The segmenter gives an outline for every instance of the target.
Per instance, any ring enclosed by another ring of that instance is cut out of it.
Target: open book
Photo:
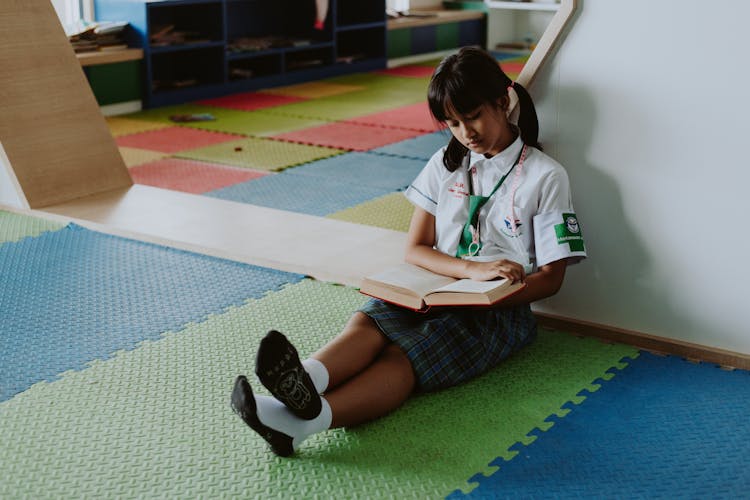
[[[467,306],[492,305],[511,295],[516,293],[525,287],[525,283],[518,282],[514,283],[507,279],[488,281],[475,281],[468,279],[457,279],[440,275],[414,265],[405,263],[363,279],[360,289],[361,293],[415,310],[421,310],[434,306]]]

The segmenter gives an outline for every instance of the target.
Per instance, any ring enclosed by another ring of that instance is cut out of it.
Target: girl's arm
[[[468,278],[480,281],[490,280],[502,277],[517,281],[524,281],[528,284],[525,289],[503,301],[503,305],[511,306],[524,303],[529,303],[555,294],[561,286],[565,274],[566,260],[560,260],[540,267],[536,273],[526,277],[522,265],[506,259],[489,262],[479,262],[462,259],[447,255],[435,249],[435,217],[420,207],[415,207],[407,238],[405,261],[410,263],[422,267],[439,274],[461,279]]]

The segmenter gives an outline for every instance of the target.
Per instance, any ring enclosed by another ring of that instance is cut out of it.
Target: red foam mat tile
[[[430,133],[440,130],[445,127],[434,121],[426,102],[397,108],[373,114],[356,117],[347,121],[351,123],[367,124],[393,128],[400,128],[413,130]]]
[[[522,70],[525,64],[524,62],[502,62],[501,60],[500,65],[503,70],[508,76],[513,77],[513,75],[517,76]]]
[[[285,95],[267,94],[260,92],[245,92],[216,98],[198,101],[198,104],[213,106],[245,111],[250,111],[273,107],[281,105],[293,103],[306,100],[305,98],[294,96]]]
[[[338,122],[320,126],[308,128],[273,136],[273,138],[293,142],[357,151],[365,151],[415,137],[423,133],[414,130],[390,128],[347,122]]]
[[[237,140],[240,136],[185,127],[169,127],[161,129],[118,137],[115,139],[118,146],[136,148],[167,153],[174,153],[229,141]]]
[[[198,161],[175,158],[167,158],[132,167],[129,171],[134,182],[140,184],[195,194],[199,194],[236,184],[267,175],[269,173],[245,169],[236,168]]]

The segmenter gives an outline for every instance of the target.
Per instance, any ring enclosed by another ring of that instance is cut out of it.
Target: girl
[[[254,396],[245,376],[238,377],[232,394],[231,405],[244,421],[268,442],[276,455],[290,456],[308,436],[332,427],[352,426],[380,417],[399,407],[415,391],[433,391],[465,382],[493,367],[534,339],[537,327],[529,303],[555,294],[562,284],[567,263],[586,257],[583,241],[573,209],[567,174],[561,166],[539,150],[537,117],[531,98],[524,88],[507,77],[493,57],[482,49],[466,47],[444,59],[436,69],[429,84],[428,101],[432,116],[449,127],[452,137],[448,145],[436,153],[404,194],[415,206],[407,238],[406,261],[443,275],[480,280],[503,278],[525,281],[526,288],[492,308],[438,308],[422,314],[373,299],[353,315],[341,333],[310,358],[300,362],[296,350],[280,332],[272,331],[261,341],[256,360],[256,375],[273,396]],[[517,127],[507,119],[510,89],[517,93],[521,108]]]

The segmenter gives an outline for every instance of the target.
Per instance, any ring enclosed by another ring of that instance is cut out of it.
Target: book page
[[[399,288],[409,289],[421,296],[443,286],[457,281],[453,278],[438,275],[414,265],[406,264],[402,264],[394,267],[370,277],[371,280],[378,281]]]
[[[485,293],[491,290],[507,286],[509,280],[505,278],[499,280],[485,281],[476,281],[468,279],[459,280],[433,291],[433,293],[449,292],[470,293]]]

